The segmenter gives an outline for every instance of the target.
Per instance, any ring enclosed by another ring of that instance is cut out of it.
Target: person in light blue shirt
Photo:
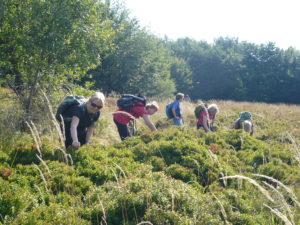
[[[171,106],[172,113],[174,117],[173,116],[173,121],[174,125],[179,126],[181,126],[183,124],[182,117],[182,113],[180,107],[180,102],[182,102],[184,98],[184,94],[180,93],[176,94],[176,99],[172,104],[172,108]]]

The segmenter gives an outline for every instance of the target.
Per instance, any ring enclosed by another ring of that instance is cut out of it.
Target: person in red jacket
[[[213,126],[216,115],[219,111],[218,107],[216,104],[212,104],[207,107],[207,112],[206,110],[202,110],[198,118],[197,125],[197,129],[203,128],[206,132],[213,131],[214,131],[214,127]]]
[[[129,130],[128,124],[135,119],[142,117],[145,123],[150,129],[151,131],[155,131],[157,130],[155,126],[150,119],[149,115],[152,115],[158,111],[159,109],[157,102],[153,101],[152,103],[148,104],[145,106],[141,103],[137,103],[136,105],[131,108],[130,112],[128,112],[120,107],[118,109],[113,115],[113,119],[115,124],[116,124],[120,137],[122,141],[131,136],[132,136],[131,132]]]

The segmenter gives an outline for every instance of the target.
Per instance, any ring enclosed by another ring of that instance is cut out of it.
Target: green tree
[[[190,87],[192,88],[187,91],[194,99],[227,99],[242,98],[243,94],[242,90],[243,85],[240,78],[241,69],[240,64],[243,56],[237,52],[236,47],[238,43],[237,39],[225,38],[218,38],[212,46],[205,42],[198,42],[188,38],[180,39],[173,43],[171,47],[174,55],[175,56],[185,61],[188,65],[191,72],[192,81]]]
[[[177,91],[185,93],[190,93],[193,87],[192,76],[192,72],[188,64],[185,60],[175,57],[172,59],[171,68],[170,66],[171,77],[175,82]]]
[[[170,58],[163,42],[159,39],[140,28],[136,20],[130,18],[127,10],[123,6],[112,7],[109,18],[113,23],[114,30],[116,31],[116,37],[113,41],[115,48],[105,52],[102,56],[102,64],[94,70],[90,71],[91,77],[95,82],[95,86],[102,89],[107,93],[113,92],[124,93],[131,93],[135,94],[140,93],[149,96],[171,96],[175,90],[175,86],[170,76]]]
[[[86,71],[99,65],[101,52],[111,47],[110,41],[113,37],[114,33],[108,20],[104,19],[102,13],[107,6],[96,0],[87,0],[83,1],[71,0],[54,0],[50,1],[36,0],[2,0],[0,4],[0,64],[1,80],[16,93],[27,115],[31,114],[30,113],[33,101],[41,89],[53,89],[53,87],[67,78],[73,80],[85,75]]]

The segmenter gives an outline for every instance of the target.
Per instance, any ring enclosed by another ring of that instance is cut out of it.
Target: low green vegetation
[[[125,225],[140,224],[209,224],[262,224],[266,225],[285,224],[300,224],[300,170],[299,145],[300,131],[299,106],[287,105],[270,105],[257,103],[216,101],[220,109],[215,122],[217,132],[207,134],[202,130],[196,130],[193,112],[196,104],[187,102],[181,103],[185,122],[183,127],[172,127],[163,110],[152,116],[152,120],[160,127],[158,131],[151,133],[141,121],[137,121],[139,136],[120,142],[110,114],[116,109],[114,104],[104,108],[91,145],[81,147],[79,150],[65,149],[61,146],[48,106],[41,108],[34,120],[26,125],[32,127],[23,130],[18,126],[22,118],[22,111],[17,104],[13,94],[5,89],[0,89],[5,100],[1,102],[0,159],[0,223],[5,224],[102,224]],[[247,109],[253,113],[255,128],[254,137],[244,132],[230,129],[230,125],[236,118],[239,112]],[[57,103],[62,95],[57,92],[57,96],[51,96],[50,102]],[[88,95],[92,94],[81,88],[76,88],[75,93]],[[160,102],[161,110],[168,102]]]
[[[255,138],[241,131],[220,128],[214,133],[205,133],[190,127],[171,127],[154,133],[143,132],[140,136],[131,138],[124,142],[104,146],[96,144],[83,147],[75,151],[69,148],[66,153],[46,138],[41,138],[42,145],[38,146],[26,136],[10,149],[1,149],[0,180],[0,221],[4,224],[133,224],[245,224],[300,224],[300,192],[299,188],[300,180],[299,163],[285,143],[265,137],[258,130]]]

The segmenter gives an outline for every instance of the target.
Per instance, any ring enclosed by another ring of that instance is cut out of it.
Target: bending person
[[[203,128],[206,132],[213,131],[216,129],[213,126],[216,115],[219,111],[218,107],[216,104],[212,104],[207,107],[207,111],[203,106],[203,110],[200,111],[198,117],[197,125],[197,129]]]
[[[64,122],[65,142],[65,146],[68,147],[71,145],[76,149],[83,145],[88,143],[93,133],[94,126],[95,122],[99,119],[100,115],[100,111],[104,106],[105,102],[105,98],[104,94],[100,92],[97,92],[91,96],[86,103],[79,105],[73,106],[64,113],[63,117],[69,117],[71,118],[70,122]]]

